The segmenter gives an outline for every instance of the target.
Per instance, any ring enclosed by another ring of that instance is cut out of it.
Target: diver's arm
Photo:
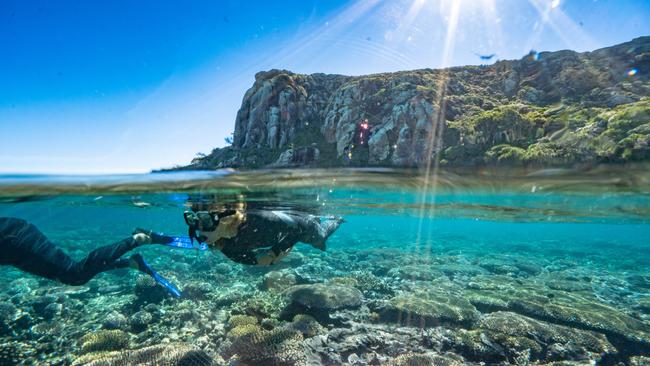
[[[144,241],[143,244],[149,244],[147,243],[158,244],[168,244],[174,241],[174,237],[165,235],[160,233],[153,232],[152,230],[148,230],[141,228],[136,228],[133,232],[134,238],[143,234],[148,237],[148,241]]]
[[[257,262],[256,264],[261,266],[266,265],[270,265],[274,264],[278,262],[286,256],[292,250],[293,246],[280,250],[274,250],[275,246],[268,250],[258,250],[256,256]]]
[[[257,265],[271,265],[276,263],[285,257],[292,250],[295,243],[284,240],[280,242],[275,244],[269,249],[261,249],[255,250],[255,254],[257,261]]]
[[[250,265],[256,265],[258,264],[256,256],[254,252],[250,250],[235,250],[226,247],[221,250],[224,255],[233,261],[238,263]]]
[[[222,253],[230,259],[238,263],[250,265],[254,265],[263,266],[275,264],[287,255],[293,247],[293,245],[282,245],[276,244],[269,249],[245,250],[234,250],[231,248],[226,248],[222,249]]]

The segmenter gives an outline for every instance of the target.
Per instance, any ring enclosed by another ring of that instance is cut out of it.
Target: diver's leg
[[[1,245],[0,258],[0,263],[10,265],[29,273],[50,279],[66,282],[70,275],[76,273],[77,263],[60,248],[52,242],[33,225],[22,219],[10,218],[1,218],[0,223],[0,241]]]
[[[61,279],[63,282],[73,284],[82,284],[87,282],[99,273],[118,268],[124,268],[129,267],[129,261],[121,259],[122,255],[134,249],[143,244],[150,243],[150,238],[142,233],[139,233],[112,244],[100,247],[92,251],[83,259],[76,263],[74,269],[66,273],[67,277]]]
[[[150,243],[151,239],[148,236],[141,233],[136,233],[132,237],[124,239],[114,244],[98,248],[93,251],[83,260],[78,262],[76,272],[70,281],[82,281],[75,284],[82,284],[88,281],[101,272],[122,268],[133,268],[149,275],[175,297],[180,297],[181,293],[175,286],[160,275],[149,266],[141,255],[137,253],[127,258],[121,258],[121,256],[140,245]]]

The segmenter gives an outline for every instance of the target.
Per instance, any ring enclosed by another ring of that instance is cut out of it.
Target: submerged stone
[[[640,347],[644,349],[650,349],[650,324],[631,317],[617,309],[603,303],[592,295],[586,292],[569,292],[560,290],[550,289],[540,283],[515,281],[502,278],[492,278],[496,283],[493,289],[480,290],[471,288],[465,290],[467,299],[481,311],[490,311],[505,310],[515,312],[526,316],[556,324],[603,333],[625,343],[630,342],[629,347]]]
[[[363,298],[362,293],[357,289],[353,287],[319,283],[320,284],[301,285],[293,286],[286,291],[286,296],[288,304],[282,312],[282,318],[286,319],[290,319],[297,314],[306,314],[311,315],[320,321],[328,321],[330,313],[338,310],[356,308],[361,305]]]
[[[152,278],[146,275],[141,275],[137,277],[134,292],[136,296],[136,303],[138,304],[159,303],[169,296],[168,292]]]
[[[137,333],[141,332],[147,329],[147,328],[153,321],[153,315],[145,310],[134,313],[130,320],[131,330]]]
[[[466,300],[462,298],[446,294],[413,294],[409,295],[400,295],[386,302],[374,310],[379,314],[379,320],[386,322],[397,323],[401,325],[421,327],[430,327],[448,324],[467,326],[471,326],[478,318],[479,314],[475,307]]]
[[[264,275],[263,284],[263,288],[267,290],[282,291],[296,284],[296,276],[291,273],[283,271],[271,271]]]
[[[601,334],[543,322],[510,312],[498,312],[482,317],[477,324],[477,328],[470,330],[450,330],[448,336],[444,338],[444,349],[460,353],[470,360],[491,363],[500,363],[505,362],[519,364],[524,364],[532,362],[576,361],[581,364],[590,363],[595,360],[599,360],[604,356],[618,353],[616,348],[610,344],[606,337]]]
[[[352,287],[336,285],[328,285],[322,284],[302,285],[294,286],[288,289],[286,296],[292,303],[301,305],[308,308],[314,308],[326,310],[335,310],[347,308],[352,308],[360,306],[363,297],[360,291]]]

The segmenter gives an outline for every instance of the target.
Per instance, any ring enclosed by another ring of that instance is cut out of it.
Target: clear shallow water
[[[231,204],[244,202],[248,208],[297,209],[321,215],[343,215],[347,222],[329,239],[326,253],[301,244],[281,264],[268,268],[253,268],[232,263],[221,254],[154,246],[138,249],[155,268],[183,289],[200,293],[178,300],[162,297],[150,301],[136,285],[138,274],[124,270],[99,275],[86,285],[73,288],[27,275],[8,267],[0,268],[6,284],[0,290],[0,302],[12,304],[17,311],[5,317],[1,343],[26,364],[42,362],[67,365],[84,353],[80,337],[107,327],[123,329],[132,349],[173,340],[190,344],[225,362],[234,362],[226,348],[230,315],[244,313],[275,324],[276,328],[292,324],[286,316],[287,289],[271,290],[265,278],[282,275],[299,284],[323,283],[335,290],[341,285],[360,289],[363,302],[330,317],[341,321],[318,319],[333,351],[306,352],[310,361],[325,364],[355,364],[348,359],[353,353],[362,359],[387,364],[407,353],[437,355],[461,362],[518,363],[524,355],[533,364],[560,360],[618,362],[650,351],[650,186],[645,166],[619,170],[509,172],[488,170],[477,174],[443,172],[433,178],[387,170],[293,171],[237,173],[227,172],[170,173],[138,176],[83,177],[0,176],[0,215],[27,219],[77,259],[93,248],[127,237],[135,226],[181,235],[187,231],[181,215],[191,202]],[[534,321],[553,328],[552,335],[566,328],[595,334],[601,345],[581,348],[525,323]],[[387,343],[374,346],[344,344],[378,331],[390,332]],[[509,315],[529,330],[513,335],[489,324],[505,324]],[[527,351],[503,340],[502,334],[538,342]],[[143,311],[153,315],[143,330],[132,325]],[[302,346],[312,343],[314,334],[303,334]],[[123,324],[107,326],[107,319],[124,318]],[[45,312],[40,302],[60,304]],[[566,352],[556,351],[552,344],[562,344]],[[400,347],[390,346],[394,340],[405,343]],[[341,327],[350,333],[341,337]]]

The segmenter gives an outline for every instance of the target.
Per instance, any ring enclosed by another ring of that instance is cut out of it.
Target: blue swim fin
[[[171,283],[151,268],[140,254],[133,254],[129,259],[139,271],[143,272],[149,275],[158,283],[162,286],[173,296],[177,298],[181,298],[181,292]]]
[[[198,246],[195,246],[192,239],[190,237],[178,236],[173,236],[171,242],[165,244],[165,245],[177,248],[188,249],[197,249],[202,251],[208,249],[207,243],[199,243]]]

